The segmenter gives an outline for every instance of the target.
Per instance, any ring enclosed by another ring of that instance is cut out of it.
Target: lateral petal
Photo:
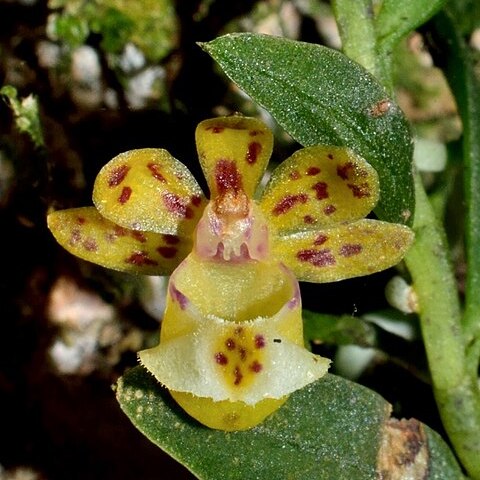
[[[366,275],[386,269],[398,263],[403,257],[413,241],[414,236],[412,230],[405,226],[374,220],[364,219],[354,222],[335,226],[321,230],[297,232],[290,234],[280,234],[274,237],[272,244],[273,255],[291,269],[299,280],[319,283],[330,282],[358,276]]]
[[[191,235],[206,205],[206,200],[197,182],[186,166],[169,154],[166,150],[147,148],[124,152],[115,157],[101,169],[96,179],[93,194],[93,201],[99,212],[106,218],[121,226],[135,230],[186,236]]]
[[[301,149],[283,162],[274,170],[260,200],[260,205],[270,224],[280,231],[295,231],[321,228],[348,221],[356,220],[365,217],[377,203],[379,194],[379,183],[377,173],[365,160],[344,147],[324,146],[314,146]]]

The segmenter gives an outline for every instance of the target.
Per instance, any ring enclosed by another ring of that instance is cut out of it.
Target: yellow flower
[[[310,353],[303,346],[301,303],[297,279],[312,282],[328,282],[376,272],[398,263],[413,240],[409,227],[364,218],[378,202],[379,186],[376,170],[346,147],[318,146],[301,149],[276,168],[257,201],[254,197],[272,151],[273,135],[261,121],[240,116],[230,116],[203,121],[197,126],[196,141],[200,162],[210,190],[210,201],[206,198],[188,169],[165,150],[157,149],[134,150],[118,155],[101,170],[96,179],[93,196],[95,206],[54,212],[48,218],[49,227],[61,245],[77,256],[109,268],[151,275],[171,275],[159,346],[139,353],[140,361],[168,389],[176,400],[188,413],[207,426],[225,430],[247,429],[257,424],[283,404],[290,393],[323,376],[328,368],[328,360]]]

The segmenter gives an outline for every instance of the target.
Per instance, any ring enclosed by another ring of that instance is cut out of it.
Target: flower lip
[[[188,317],[191,330],[162,342],[157,347],[140,352],[139,356],[142,363],[163,384],[172,391],[190,393],[198,397],[209,398],[215,401],[228,400],[234,402],[240,401],[251,406],[267,398],[279,399],[323,376],[327,370],[329,361],[316,356],[304,349],[302,343],[301,312],[298,285],[295,279],[289,290],[289,295],[284,296],[282,305],[275,311],[240,322],[230,321],[212,314],[203,314],[200,309],[175,287],[183,302],[187,300],[187,308],[183,311],[181,304],[178,311],[171,310],[170,314]],[[282,266],[279,271],[290,277],[289,270]]]

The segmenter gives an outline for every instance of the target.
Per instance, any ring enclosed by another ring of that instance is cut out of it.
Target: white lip
[[[278,334],[279,324],[285,320],[285,312],[283,308],[276,316],[268,318],[258,318],[249,322],[242,322],[242,326],[260,334],[265,338],[265,344],[262,370],[247,387],[234,388],[224,380],[213,360],[214,346],[217,338],[224,336],[238,324],[213,317],[203,318],[195,332],[160,344],[156,347],[139,352],[140,361],[160,382],[170,390],[190,393],[196,396],[210,398],[216,401],[241,401],[249,405],[253,405],[266,398],[279,399],[295,391],[320,378],[327,372],[330,360],[314,355],[301,346],[295,344]]]

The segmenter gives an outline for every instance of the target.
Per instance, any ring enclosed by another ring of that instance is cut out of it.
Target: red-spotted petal
[[[251,198],[264,173],[273,148],[273,137],[271,131],[260,121],[254,118],[235,115],[236,116],[214,118],[201,122],[196,129],[196,141],[200,162],[209,187],[212,198],[230,193],[235,194],[241,191]]]
[[[78,208],[56,211],[48,216],[48,225],[56,239],[67,251],[83,259],[111,269],[149,275],[169,275],[186,256],[192,248],[191,239],[174,235],[135,231],[117,225],[101,216],[99,212],[93,207]]]
[[[174,158],[165,150],[148,148],[128,151],[117,156],[104,166],[97,176],[94,187],[93,198],[96,207],[103,216],[121,226],[135,230],[186,236],[191,235],[206,205],[206,200],[197,182],[185,165]]]
[[[377,203],[379,194],[379,185],[377,173],[367,162],[347,148],[330,146],[315,146],[301,149],[279,165],[274,171],[260,201],[260,205],[270,224],[280,231],[297,231],[315,229],[365,217]]]
[[[273,240],[273,255],[293,271],[299,280],[319,283],[336,281],[353,277],[371,274],[393,266],[401,260],[413,241],[413,232],[406,226],[373,220],[366,219],[316,231],[307,231],[275,236]]]

